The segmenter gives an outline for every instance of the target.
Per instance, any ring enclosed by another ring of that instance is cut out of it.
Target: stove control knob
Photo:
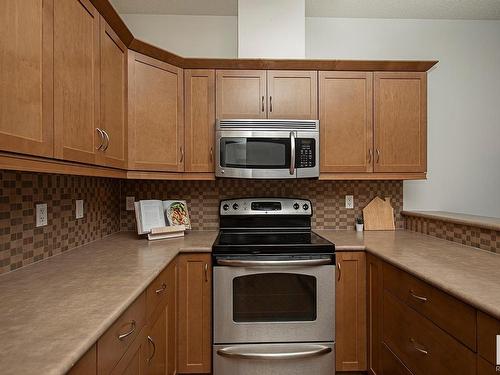
[[[304,203],[302,207],[306,212],[309,208],[309,205],[306,203],[305,204]]]
[[[239,207],[240,206],[236,203],[234,203],[232,207],[233,207],[234,210],[237,210]]]
[[[224,204],[223,206],[223,210],[226,211],[229,209],[229,205],[228,204]]]
[[[298,203],[294,203],[293,206],[294,209],[297,210],[300,208],[300,207]]]

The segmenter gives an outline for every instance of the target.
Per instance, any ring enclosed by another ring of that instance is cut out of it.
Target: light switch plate
[[[37,204],[36,207],[36,227],[46,226],[48,223],[48,218],[47,205],[48,204],[45,203],[41,204]]]
[[[133,196],[127,196],[126,199],[126,210],[129,211],[134,211],[135,209],[135,204],[134,206],[135,201],[135,197]]]
[[[80,219],[84,217],[84,209],[83,200],[76,200],[76,206],[75,215],[76,219]]]
[[[353,209],[354,207],[354,199],[353,195],[346,195],[345,198],[345,208],[349,209]]]

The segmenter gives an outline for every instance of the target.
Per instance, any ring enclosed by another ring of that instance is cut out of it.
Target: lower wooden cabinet
[[[379,259],[370,254],[367,254],[366,268],[367,290],[367,333],[368,337],[367,364],[369,374],[375,375],[382,374],[381,352],[382,346],[381,336],[382,330],[382,303],[383,281],[383,274],[382,272],[383,262]]]
[[[181,254],[178,259],[179,272],[178,279],[178,364],[177,373],[210,373],[211,369],[211,254],[205,254]]]
[[[337,265],[336,298],[336,371],[366,371],[366,261],[365,252],[338,252],[336,256]]]
[[[68,373],[68,375],[97,375],[97,354],[96,345],[93,345],[87,352],[71,369]]]
[[[149,375],[147,364],[150,357],[150,346],[147,337],[147,327],[144,327],[139,335],[125,353],[116,366],[109,374],[112,375]]]

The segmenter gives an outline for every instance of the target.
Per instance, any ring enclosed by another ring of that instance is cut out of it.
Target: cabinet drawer
[[[137,336],[145,324],[146,316],[146,296],[143,292],[132,304],[116,321],[103,335],[98,341],[97,351],[98,365],[98,373],[101,375],[108,374],[120,359]]]
[[[388,291],[384,291],[383,306],[383,341],[402,361],[415,375],[440,375],[445,374],[462,375],[470,375],[475,373],[476,363],[476,355],[470,350],[427,319],[400,301]]]
[[[414,375],[408,369],[386,345],[382,344],[381,352],[382,354],[382,374],[399,375]]]
[[[390,291],[408,305],[432,321],[441,328],[456,338],[474,351],[476,350],[476,311],[470,306],[428,284],[388,264],[384,264],[383,276],[384,280],[384,288]]]
[[[154,279],[148,287],[146,291],[146,308],[148,319],[150,319],[153,313],[156,309],[158,307],[166,304],[168,300],[168,295],[170,290],[172,286],[168,285],[168,270],[171,266],[169,265]]]
[[[490,316],[478,311],[477,321],[478,327],[478,354],[485,359],[494,365],[496,362],[496,335],[500,335],[500,321],[495,319]]]
[[[499,373],[496,369],[495,365],[490,363],[481,357],[477,355],[477,375],[498,375]]]

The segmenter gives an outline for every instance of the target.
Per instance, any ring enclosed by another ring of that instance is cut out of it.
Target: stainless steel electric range
[[[306,373],[318,375],[331,375],[335,373],[334,346],[335,340],[335,249],[333,244],[311,231],[312,206],[310,200],[287,198],[250,198],[220,201],[220,233],[213,246],[213,320],[213,375],[302,375]]]

